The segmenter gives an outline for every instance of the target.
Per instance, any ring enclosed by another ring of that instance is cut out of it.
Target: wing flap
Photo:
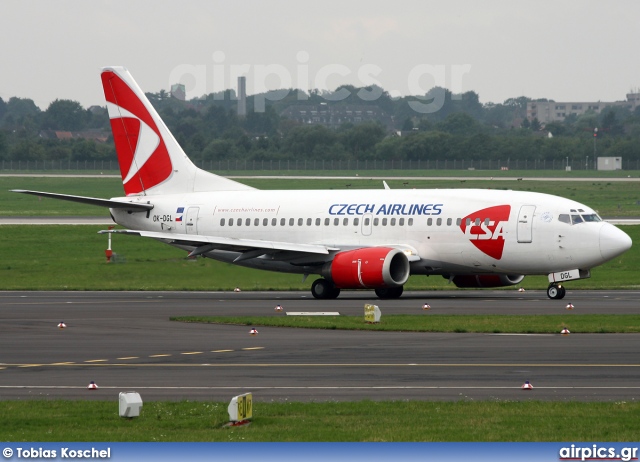
[[[126,230],[101,230],[99,234],[110,233],[125,234],[136,235],[161,240],[165,243],[196,247],[207,246],[206,252],[213,250],[224,250],[244,252],[250,250],[262,249],[266,251],[272,250],[281,251],[289,251],[306,253],[327,255],[331,251],[340,250],[322,245],[292,243],[262,240],[244,239],[186,234],[179,234],[148,231]]]

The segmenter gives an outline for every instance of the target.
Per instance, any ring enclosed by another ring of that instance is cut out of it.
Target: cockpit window
[[[566,223],[571,224],[571,220],[569,215],[567,214],[561,214],[558,216],[558,220],[563,223]]]
[[[571,215],[572,224],[576,224],[581,223],[584,221],[580,215]]]
[[[598,222],[602,221],[600,217],[596,214],[583,214],[582,217],[583,218],[585,222]]]

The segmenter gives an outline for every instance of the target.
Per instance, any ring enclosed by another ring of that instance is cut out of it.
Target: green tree
[[[87,117],[87,113],[78,102],[70,100],[56,100],[52,102],[44,113],[44,122],[42,128],[57,130],[78,131],[84,128]]]

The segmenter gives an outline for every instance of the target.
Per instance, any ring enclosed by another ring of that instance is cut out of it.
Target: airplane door
[[[536,206],[530,205],[521,206],[518,218],[517,229],[517,239],[518,243],[532,243],[532,225],[534,213]]]
[[[362,235],[365,236],[370,236],[372,232],[372,214],[364,214],[362,217]]]
[[[186,215],[186,230],[187,234],[197,234],[197,224],[199,209],[199,207],[188,207]]]

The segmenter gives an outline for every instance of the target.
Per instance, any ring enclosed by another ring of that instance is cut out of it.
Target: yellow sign
[[[364,307],[364,312],[365,322],[370,323],[380,323],[381,313],[377,305],[365,304]]]
[[[252,393],[246,393],[248,394],[241,395],[237,397],[237,418],[239,421],[248,419],[252,418]]]

